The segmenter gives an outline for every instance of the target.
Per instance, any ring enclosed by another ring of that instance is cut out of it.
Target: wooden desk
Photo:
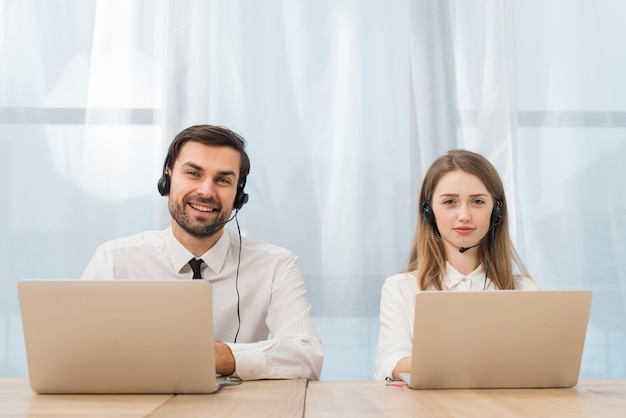
[[[16,418],[29,417],[50,418],[54,417],[127,418],[143,417],[158,418],[172,417],[179,418],[191,417],[195,418],[208,417],[303,417],[305,396],[307,383],[305,379],[285,380],[247,381],[237,386],[223,387],[217,393],[206,395],[39,395],[32,392],[27,379],[0,379],[0,418]]]
[[[241,385],[221,388],[217,393],[208,395],[177,395],[167,402],[156,411],[149,415],[150,418],[183,417],[192,417],[196,418],[209,417],[226,417],[230,418],[245,417],[291,418],[304,416],[305,396],[307,383],[306,379],[296,379],[292,380],[278,380],[244,381]]]
[[[39,395],[31,391],[28,379],[0,379],[0,417],[4,418],[41,417],[84,417],[137,418],[146,416],[170,399],[174,395]]]
[[[219,417],[304,417],[308,418],[357,417],[413,417],[417,416],[456,417],[620,417],[626,416],[626,379],[612,379],[582,380],[577,387],[568,389],[432,390],[412,390],[407,387],[390,387],[379,381],[335,382],[331,381],[307,382],[303,379],[287,380],[247,381],[238,386],[226,387],[211,395],[38,395],[32,392],[26,379],[0,379],[0,418],[38,417],[43,418],[62,417],[119,418],[148,417],[152,418]]]
[[[373,417],[413,417],[417,416],[456,417],[601,417],[626,417],[626,379],[589,379],[580,381],[578,387],[567,389],[514,389],[472,390],[413,390],[407,387],[391,387],[380,381],[342,382],[309,382],[306,395],[305,417],[309,418],[356,417],[362,418]]]

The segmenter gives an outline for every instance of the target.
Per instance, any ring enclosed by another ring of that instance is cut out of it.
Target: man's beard
[[[221,205],[217,208],[218,214],[214,221],[206,225],[202,225],[194,222],[185,210],[188,206],[189,199],[184,198],[182,204],[178,204],[170,198],[168,206],[171,216],[183,230],[192,236],[199,238],[206,238],[214,235],[221,230],[228,219],[228,214],[221,212]],[[202,203],[215,203],[215,200],[210,199],[206,201],[198,201]],[[220,224],[222,226],[215,228],[210,226]]]

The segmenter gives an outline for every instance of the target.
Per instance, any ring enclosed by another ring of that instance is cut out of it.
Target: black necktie
[[[197,280],[202,279],[200,269],[200,267],[203,261],[202,259],[198,259],[194,258],[189,261],[189,265],[190,265],[193,271],[193,278],[194,280],[199,279]]]

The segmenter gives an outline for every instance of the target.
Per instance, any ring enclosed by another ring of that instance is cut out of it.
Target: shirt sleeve
[[[410,302],[413,298],[409,295],[403,295],[397,281],[388,279],[383,286],[381,295],[379,336],[376,351],[376,379],[392,378],[394,369],[399,360],[412,355],[412,322],[413,308]]]
[[[81,280],[102,280],[106,279],[107,264],[107,254],[104,250],[102,246],[97,248],[95,253],[87,265],[81,277]],[[113,279],[113,277],[108,277],[109,279]]]
[[[235,358],[236,375],[244,380],[291,378],[306,378],[310,380],[319,380],[323,362],[323,353],[320,340],[315,331],[311,317],[311,307],[307,301],[304,282],[297,264],[295,256],[291,255],[278,264],[272,285],[271,300],[267,313],[266,322],[272,339],[251,343],[228,343]]]
[[[525,276],[519,275],[515,275],[514,277],[515,285],[515,289],[518,290],[538,290],[539,288],[536,282],[530,278]]]

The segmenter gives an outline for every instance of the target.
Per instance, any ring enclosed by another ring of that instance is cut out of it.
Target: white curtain
[[[21,278],[78,278],[98,243],[147,229],[161,229],[170,224],[165,202],[155,191],[166,147],[177,132],[194,123],[226,125],[246,137],[253,167],[246,187],[251,199],[238,216],[245,235],[284,246],[298,254],[326,357],[322,379],[372,379],[380,292],[384,278],[402,269],[412,237],[421,176],[435,157],[451,148],[467,148],[483,153],[495,164],[504,180],[515,221],[512,226],[518,249],[542,288],[591,288],[595,294],[582,371],[582,376],[626,376],[626,265],[621,256],[626,249],[625,198],[620,192],[626,182],[625,83],[626,58],[617,52],[625,31],[618,18],[626,9],[619,1],[574,1],[282,0],[180,0],[0,0],[0,169],[6,198],[0,212],[0,376],[22,376],[27,374],[15,284]]]

